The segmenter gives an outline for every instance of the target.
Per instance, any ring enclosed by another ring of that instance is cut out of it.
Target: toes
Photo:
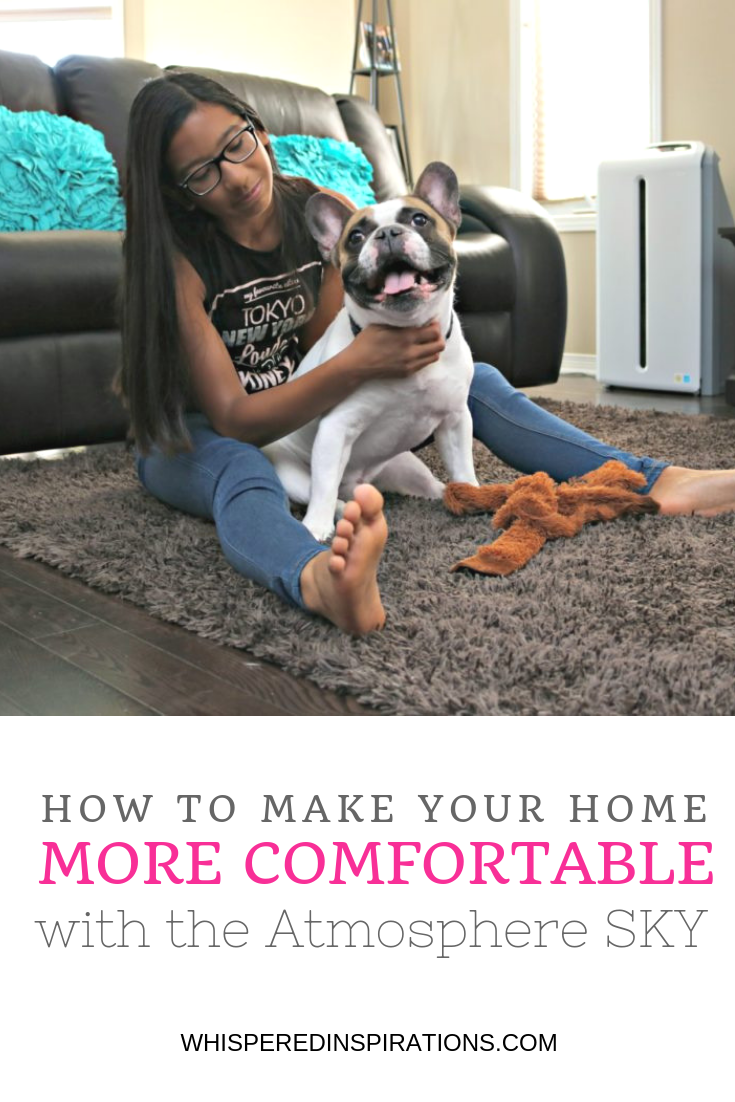
[[[356,486],[354,493],[354,498],[344,506],[343,518],[356,527],[361,520],[371,520],[381,513],[384,502],[382,495],[374,486],[366,483]]]
[[[344,556],[347,554],[350,544],[348,539],[338,535],[332,540],[332,552],[337,555]]]
[[[330,556],[328,564],[328,569],[331,574],[336,575],[343,573],[346,568],[346,559],[338,555],[334,554]]]
[[[361,507],[356,500],[350,500],[345,506],[342,520],[346,520],[355,526],[359,523],[362,513]]]
[[[350,541],[354,534],[354,525],[344,517],[337,522],[336,531],[337,535]]]
[[[367,483],[364,483],[356,487],[354,494],[354,498],[361,510],[362,514],[365,519],[370,519],[379,514],[383,507],[384,501],[380,492],[373,486]]]

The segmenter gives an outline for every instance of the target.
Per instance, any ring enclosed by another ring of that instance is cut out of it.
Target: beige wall
[[[397,0],[392,4],[402,64],[402,86],[408,119],[411,157],[415,177],[430,160],[441,159],[452,165],[463,183],[506,183],[509,178],[509,0]],[[381,78],[381,113],[387,122],[399,122],[392,77]],[[367,81],[357,90],[367,96]]]
[[[510,0],[397,0],[395,6],[403,65],[412,157],[415,173],[429,160],[437,157],[451,163],[464,183],[510,184]],[[713,146],[721,157],[721,172],[731,204],[735,209],[735,129],[731,112],[733,79],[732,49],[735,42],[735,0],[662,0],[663,32],[663,139],[699,139]],[[561,236],[568,268],[570,310],[566,349],[570,353],[595,354],[595,234],[569,232]],[[383,117],[396,116],[393,104],[387,104]]]
[[[663,0],[664,11],[663,120],[664,140],[695,138],[713,146],[721,158],[720,170],[731,205],[735,208],[735,127],[733,123],[733,44],[735,40],[735,3],[731,0]]]
[[[567,268],[568,304],[567,334],[565,348],[566,353],[593,355],[596,347],[596,258],[594,233],[573,232],[560,234]]]
[[[126,54],[165,65],[175,63],[216,67],[287,79],[320,87],[330,92],[348,89],[354,34],[354,12],[349,0],[243,0],[233,4],[231,0],[125,0]]]
[[[396,0],[393,4],[403,69],[402,75],[414,175],[431,159],[442,159],[453,165],[463,183],[510,184],[510,0]],[[228,0],[126,0],[126,53],[161,63],[207,64],[285,78],[336,91],[348,88],[356,6],[354,0],[245,0],[236,7]],[[663,139],[701,139],[718,150],[726,190],[735,208],[735,127],[732,121],[732,50],[735,39],[735,0],[663,0]],[[567,262],[570,306],[566,351],[579,354],[595,354],[595,234],[569,232],[561,237]],[[381,113],[387,122],[399,121],[392,77],[381,78]],[[367,95],[366,81],[356,89]]]
[[[730,0],[663,0],[662,140],[696,139],[712,146],[721,158],[720,169],[730,204],[735,210],[735,130],[732,113],[732,44],[735,40],[735,3]],[[570,311],[566,348],[568,352],[594,354],[596,348],[595,329],[595,234],[563,234],[562,238],[568,268]]]

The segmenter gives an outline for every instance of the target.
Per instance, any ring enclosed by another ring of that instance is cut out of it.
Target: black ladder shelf
[[[394,78],[400,117],[399,153],[409,187],[413,187],[413,182],[401,81],[398,47],[393,19],[392,0],[386,0],[387,8],[387,21],[393,52],[391,63],[379,62],[377,55],[378,0],[371,0],[372,34],[370,65],[364,68],[358,65],[363,7],[363,0],[359,0],[357,16],[350,85],[350,94],[352,94],[356,77],[361,76],[370,78],[370,93],[369,102],[379,112],[379,79],[390,75]]]

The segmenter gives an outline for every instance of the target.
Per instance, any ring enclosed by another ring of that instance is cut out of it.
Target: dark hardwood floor
[[[154,618],[127,602],[97,592],[45,565],[16,558],[0,548],[0,715],[66,715],[335,716],[371,714],[353,700],[327,691],[239,651],[216,644]]]
[[[719,417],[735,418],[735,407],[727,404],[724,395],[705,397],[656,391],[648,391],[605,387],[594,378],[583,374],[563,375],[557,383],[539,387],[521,388],[530,396],[567,400],[596,405],[616,405],[631,409],[647,410],[651,409],[688,415],[707,414]]]
[[[365,716],[373,714],[350,698],[322,690],[309,681],[296,678],[241,651],[223,647],[155,619],[131,604],[95,591],[39,563],[17,559],[0,548],[0,715],[44,715]],[[581,402],[735,417],[735,409],[720,398],[698,398],[638,391],[606,390],[588,376],[566,375],[555,385],[527,389],[528,394]]]

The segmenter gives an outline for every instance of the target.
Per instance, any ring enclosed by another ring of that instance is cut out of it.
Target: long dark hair
[[[190,389],[186,356],[180,340],[175,281],[175,256],[193,236],[215,234],[216,222],[204,211],[188,204],[172,178],[167,163],[167,153],[173,137],[189,115],[201,102],[222,105],[265,134],[265,127],[256,111],[215,81],[196,73],[173,71],[147,82],[134,99],[129,116],[125,194],[127,226],[124,241],[124,273],[122,289],[122,366],[115,385],[126,404],[131,418],[130,434],[143,454],[156,444],[168,454],[191,446],[184,419]],[[284,249],[296,267],[311,242],[296,196],[303,193],[304,182],[282,176],[269,143],[265,147],[274,169],[274,195]]]

